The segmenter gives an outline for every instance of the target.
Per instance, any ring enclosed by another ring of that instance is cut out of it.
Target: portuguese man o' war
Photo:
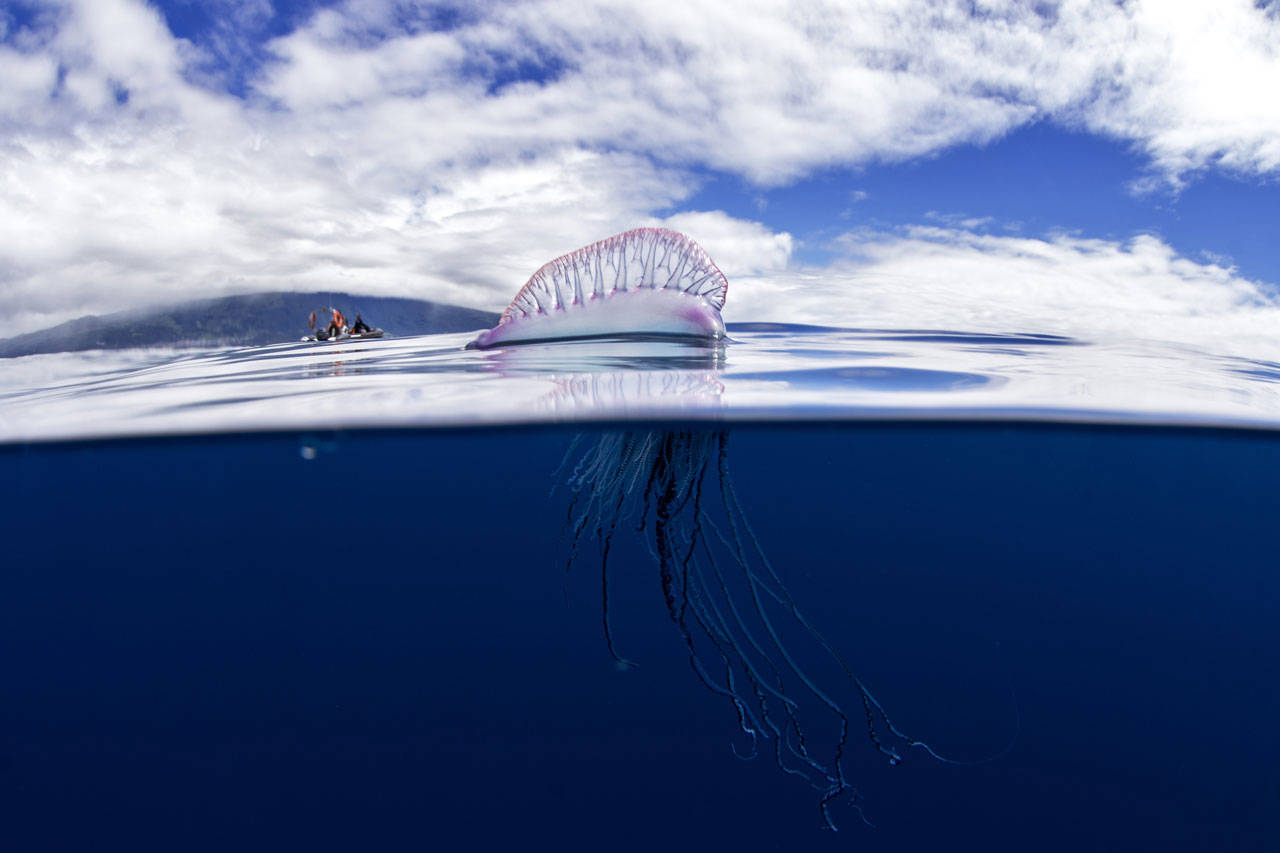
[[[780,770],[808,781],[817,791],[825,826],[836,829],[829,805],[845,797],[861,812],[858,794],[846,777],[844,766],[852,721],[832,690],[824,688],[790,649],[789,638],[818,648],[829,668],[841,673],[860,708],[869,741],[893,766],[901,762],[900,746],[916,747],[945,762],[930,746],[903,733],[852,669],[799,610],[749,524],[728,469],[728,431],[705,429],[635,429],[604,433],[584,449],[580,435],[564,458],[572,496],[566,521],[570,542],[566,570],[578,563],[585,539],[594,539],[599,547],[604,640],[619,666],[633,665],[618,653],[609,616],[609,566],[616,536],[628,531],[639,534],[657,569],[667,612],[687,648],[691,666],[706,688],[730,703],[748,747],[746,759],[767,747]],[[564,339],[675,335],[719,342],[726,331],[720,316],[728,281],[703,250],[689,238],[667,229],[644,228],[628,231],[556,259],[539,269],[511,302],[498,325],[469,344],[473,348]],[[811,734],[815,717],[834,723],[820,739]]]
[[[506,309],[496,327],[480,334],[469,347],[486,348],[508,343],[602,336],[613,334],[652,334],[723,338],[725,330],[720,314],[727,292],[727,280],[701,247],[688,237],[668,229],[640,228],[621,233],[550,261],[535,272]]]

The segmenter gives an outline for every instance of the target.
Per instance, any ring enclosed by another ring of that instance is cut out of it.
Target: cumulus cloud
[[[851,232],[837,241],[844,256],[824,269],[782,271],[734,281],[734,302],[725,308],[727,321],[767,320],[861,328],[960,330],[977,332],[1059,334],[1102,343],[1141,339],[1193,345],[1215,353],[1280,359],[1280,306],[1270,286],[1243,278],[1229,267],[1186,259],[1154,235],[1140,235],[1124,243],[1064,235],[1044,240],[941,227],[917,226],[891,232]]]
[[[244,16],[198,45],[173,37],[156,11],[139,0],[50,0],[23,26],[5,17],[0,46],[0,297],[17,312],[12,329],[22,332],[81,314],[205,295],[278,288],[337,289],[417,296],[498,309],[530,272],[547,259],[627,227],[664,221],[702,240],[732,275],[768,282],[791,264],[792,235],[713,211],[679,211],[705,170],[735,173],[762,186],[783,183],[830,165],[854,166],[931,154],[956,143],[986,141],[1032,120],[1054,120],[1119,137],[1148,152],[1154,174],[1173,182],[1208,166],[1261,175],[1280,170],[1280,102],[1267,96],[1277,84],[1277,17],[1244,0],[1182,5],[1159,3],[870,0],[856,3],[675,0],[569,3],[552,0],[451,7],[405,0],[354,0],[317,12],[292,32],[265,44],[244,42],[243,32],[264,28],[271,9],[262,1],[234,6]],[[861,247],[917,244],[936,265],[956,261],[921,230]],[[253,69],[235,96],[216,84],[220,66],[253,53]],[[1006,244],[969,244],[966,251],[1001,257]],[[1137,243],[1115,250],[1126,258],[1144,254]]]
[[[501,108],[478,112],[499,121],[488,128],[495,135],[535,133],[537,141],[614,145],[742,174],[759,183],[782,183],[822,166],[910,158],[962,142],[984,142],[1028,121],[1049,118],[1128,140],[1149,153],[1154,168],[1170,180],[1212,164],[1248,173],[1271,173],[1280,167],[1280,101],[1266,96],[1280,83],[1280,19],[1249,0],[1226,0],[1212,4],[1081,0],[1036,4],[1004,0],[866,0],[854,3],[693,0],[631,0],[597,5],[544,0],[495,6],[448,32],[392,34],[385,27],[393,9],[410,18],[417,4],[353,0],[276,43],[282,62],[261,81],[262,92],[296,108],[339,107],[384,93],[425,94],[466,84],[481,92],[501,68],[524,64],[542,71],[538,85],[511,86],[484,102]]]
[[[1113,34],[1110,42],[1116,52],[1095,95],[1081,100],[1078,110],[1088,128],[1134,141],[1148,153],[1160,176],[1178,183],[1189,173],[1213,166],[1244,174],[1273,174],[1280,170],[1280,100],[1269,95],[1280,87],[1280,15],[1251,0],[1224,0],[1213,3],[1134,3],[1123,9],[1124,35]]]
[[[788,266],[793,248],[793,239],[789,233],[776,233],[762,224],[742,221],[720,212],[691,212],[670,216],[660,224],[689,235],[705,249],[725,275],[731,279],[742,276],[758,275],[783,270]]]

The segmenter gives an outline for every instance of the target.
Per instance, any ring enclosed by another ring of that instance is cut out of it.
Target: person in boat
[[[364,322],[361,315],[357,312],[355,324],[351,328],[351,334],[360,334],[372,331],[372,328]]]
[[[326,336],[330,338],[334,337],[342,333],[346,325],[345,319],[339,310],[335,308],[332,311],[332,318],[326,330]]]

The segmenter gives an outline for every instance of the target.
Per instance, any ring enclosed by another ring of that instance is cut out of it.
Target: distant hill
[[[327,306],[336,307],[353,322],[358,311],[366,322],[392,336],[468,331],[496,326],[498,314],[416,299],[361,296],[339,293],[291,293],[279,292],[200,300],[169,307],[82,317],[47,329],[0,340],[0,358],[42,353],[157,346],[259,345],[297,340],[308,332],[307,316],[317,310],[317,325],[328,323]]]

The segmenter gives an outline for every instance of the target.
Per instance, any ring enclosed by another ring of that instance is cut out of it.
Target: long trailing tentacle
[[[571,495],[565,526],[571,540],[565,573],[580,559],[580,541],[589,534],[600,546],[602,624],[609,653],[618,664],[634,666],[616,651],[610,616],[610,557],[618,530],[635,532],[656,564],[667,613],[685,645],[692,670],[707,689],[730,702],[740,729],[751,743],[747,758],[756,756],[758,741],[772,739],[775,764],[785,773],[802,777],[821,794],[819,806],[826,827],[837,830],[829,806],[845,796],[865,823],[860,796],[846,778],[844,764],[849,744],[850,717],[832,695],[811,676],[787,647],[775,617],[785,614],[833,660],[856,690],[865,715],[868,740],[895,765],[902,759],[889,741],[920,749],[941,762],[958,763],[900,730],[854,670],[798,608],[748,520],[728,468],[728,431],[718,430],[649,430],[605,432],[577,458],[567,479]],[[822,751],[815,753],[796,688],[836,718],[837,728]],[[576,438],[557,470],[567,470],[581,443]],[[719,678],[706,667],[700,649],[718,662]]]
[[[1014,711],[1014,726],[1009,741],[996,752],[976,760],[958,760],[941,754],[931,745],[906,733],[893,722],[883,705],[857,675],[842,655],[836,651],[817,628],[800,611],[761,545],[755,532],[744,512],[731,476],[723,463],[720,475],[722,486],[726,488],[728,498],[731,502],[731,516],[740,520],[750,540],[757,559],[763,565],[776,588],[763,583],[761,587],[771,598],[786,609],[792,617],[815,640],[838,665],[859,692],[866,714],[871,740],[881,752],[890,758],[891,765],[899,763],[901,758],[896,751],[884,745],[875,734],[872,722],[878,716],[885,728],[907,746],[921,750],[939,762],[955,765],[970,766],[992,762],[1011,752],[1018,740],[1021,729],[1021,713],[1011,684],[1010,688]]]
[[[900,763],[901,757],[895,750],[884,744],[876,731],[875,719],[877,715],[889,731],[909,746],[921,748],[936,759],[948,763],[959,763],[938,754],[930,745],[906,734],[894,724],[881,704],[843,658],[799,609],[763,549],[753,528],[747,519],[726,464],[727,453],[722,453],[720,479],[726,502],[730,507],[730,520],[740,522],[751,543],[756,558],[766,570],[775,587],[759,581],[753,584],[753,589],[759,588],[787,610],[792,617],[827,653],[838,665],[858,690],[866,714],[869,738],[879,751],[890,759],[891,766]]]
[[[754,677],[763,691],[778,699],[783,708],[786,719],[786,738],[781,731],[777,731],[778,737],[777,750],[785,748],[799,759],[828,778],[832,778],[832,771],[816,762],[809,754],[806,736],[798,718],[798,703],[787,694],[783,677],[773,659],[756,638],[738,608],[724,575],[708,547],[707,556],[727,608],[732,616],[736,627],[746,639],[748,647],[756,653],[773,675],[772,684],[757,671],[750,655],[736,642],[742,664]],[[705,521],[723,543],[724,536],[708,517]],[[786,766],[780,753],[776,758],[779,766],[787,772],[796,772]],[[792,734],[797,740],[796,744],[789,741]],[[731,633],[726,622],[724,632]],[[762,695],[759,700],[763,706],[765,700]]]
[[[848,716],[838,703],[816,684],[795,660],[778,633],[760,596],[760,584],[742,550],[736,521],[730,513],[730,529],[739,552],[739,560],[754,609],[756,617],[764,627],[774,649],[790,671],[809,692],[839,720],[839,733],[831,763],[833,778],[820,803],[820,809],[827,824],[832,830],[836,828],[829,811],[829,804],[852,788],[844,777],[843,758],[848,740]]]
[[[711,593],[707,590],[704,594],[706,601],[705,607],[710,625],[708,631],[717,634],[717,649],[721,646],[733,650],[733,656],[748,678],[763,722],[775,739],[775,764],[787,774],[800,776],[824,791],[833,777],[831,770],[813,759],[808,752],[803,731],[799,724],[797,703],[787,695],[776,667],[762,651],[761,656],[773,674],[778,686],[774,686],[762,674],[734,636],[733,628],[720,612]],[[777,698],[786,718],[785,725],[780,727],[771,717],[768,708],[768,697]],[[793,768],[785,759],[784,748],[807,766],[809,771]],[[713,566],[713,572],[723,584],[723,576],[709,549],[706,557]],[[700,566],[696,575],[695,589],[707,582]],[[817,784],[810,771],[818,773],[827,784]],[[799,741],[798,745],[790,742],[793,732]],[[739,624],[740,631],[749,632],[744,624]],[[732,596],[725,599],[732,608]]]
[[[601,615],[602,625],[609,653],[617,664],[628,667],[637,667],[636,663],[620,656],[616,649],[610,620],[609,599],[609,576],[608,561],[612,540],[613,532],[616,526],[617,515],[621,510],[625,496],[620,496],[614,509],[614,514],[609,524],[608,530],[601,542]]]
[[[662,574],[664,589],[672,616],[679,626],[695,663],[697,656],[684,620],[685,592],[688,588],[687,569],[702,532],[701,487],[706,471],[706,453],[689,488],[681,492],[668,487],[659,502],[654,534],[660,541],[659,553],[663,556]],[[828,808],[832,801],[851,789],[843,775],[842,758],[847,741],[848,723],[847,717],[837,703],[816,685],[794,660],[780,639],[760,599],[755,580],[745,559],[740,559],[741,567],[747,575],[748,585],[757,616],[773,641],[773,647],[786,663],[788,668],[820,702],[840,719],[840,733],[829,768],[810,757],[803,730],[794,716],[795,703],[788,699],[784,704],[788,714],[786,745],[788,750],[820,775],[824,783],[818,786],[824,793],[820,808],[828,827],[836,829]],[[668,531],[673,515],[677,517],[691,499],[694,504],[693,520],[688,537],[690,545],[682,565],[683,582],[679,591],[674,587],[670,559],[674,556]],[[673,449],[668,441],[665,459],[668,466],[672,465]],[[790,769],[779,751],[777,755],[779,766],[786,770]],[[789,735],[794,729],[799,744],[792,744]],[[739,662],[745,666],[748,662],[747,657],[739,652]],[[716,436],[721,450],[724,445],[724,434]],[[705,633],[711,633],[706,622],[701,627]],[[758,688],[762,682],[753,678],[754,686]],[[670,508],[672,500],[677,500],[675,509]]]

